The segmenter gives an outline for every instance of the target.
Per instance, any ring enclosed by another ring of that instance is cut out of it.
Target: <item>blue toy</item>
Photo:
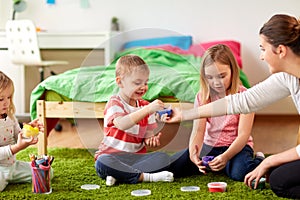
[[[172,109],[169,108],[159,111],[156,112],[158,113],[160,117],[164,114],[167,114],[168,117],[170,117],[172,113]]]

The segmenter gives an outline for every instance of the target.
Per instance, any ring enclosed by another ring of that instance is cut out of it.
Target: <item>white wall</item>
[[[275,13],[285,13],[300,17],[300,0],[251,0],[246,1],[236,0],[129,0],[89,0],[90,8],[80,8],[80,0],[56,0],[56,5],[52,6],[46,5],[46,0],[26,0],[28,7],[24,12],[17,14],[16,19],[26,18],[30,18],[40,27],[49,31],[104,31],[110,29],[110,21],[113,16],[119,17],[121,30],[126,31],[141,28],[158,28],[167,29],[184,34],[192,35],[195,43],[206,41],[224,39],[234,39],[242,43],[242,56],[244,71],[248,75],[249,80],[252,85],[266,78],[269,74],[268,69],[265,63],[259,60],[260,51],[258,41],[258,32],[261,26]],[[0,0],[0,29],[4,29],[5,23],[7,19],[11,18],[11,14],[12,0]]]

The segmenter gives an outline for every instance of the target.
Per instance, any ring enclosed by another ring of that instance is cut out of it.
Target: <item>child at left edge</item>
[[[38,141],[37,137],[25,138],[23,137],[23,133],[15,116],[15,107],[13,102],[14,86],[13,82],[7,75],[0,71],[0,193],[4,190],[9,183],[30,183],[32,179],[31,167],[30,162],[27,162],[16,160],[16,154],[20,151],[28,147],[28,146],[36,144]],[[44,129],[43,123],[42,125],[37,119],[30,122],[29,124],[34,127],[38,127],[41,133]]]

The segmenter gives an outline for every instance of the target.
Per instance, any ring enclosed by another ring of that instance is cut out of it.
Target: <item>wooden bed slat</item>
[[[44,132],[47,133],[47,129],[46,118],[93,118],[104,119],[104,110],[106,103],[79,102],[73,101],[75,102],[63,102],[53,101],[37,100],[37,115],[39,119],[44,125]],[[43,155],[47,154],[47,134],[39,134],[38,150],[38,154]],[[172,108],[179,107],[182,109],[189,109],[193,107],[193,103],[177,102],[165,102],[165,104],[168,108],[169,104]]]
[[[106,103],[100,103],[78,102],[57,102],[53,101],[37,100],[37,115],[39,119],[44,125],[45,133],[47,133],[47,129],[46,118],[96,118],[103,119],[104,115],[103,113]],[[38,150],[38,154],[41,155],[47,154],[47,134],[39,134]],[[173,103],[165,102],[166,106],[171,105],[173,109],[175,107],[179,107],[182,109],[189,109],[193,107],[193,103]],[[297,144],[300,144],[300,125],[299,127],[297,139]]]
[[[46,118],[103,118],[104,116],[103,114],[105,106],[106,103],[99,103],[79,102],[53,102],[47,101],[49,102],[43,102],[46,104],[46,108],[45,112]]]

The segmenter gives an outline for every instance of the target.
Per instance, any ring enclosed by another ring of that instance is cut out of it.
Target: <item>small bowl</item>
[[[225,182],[211,182],[207,184],[209,191],[210,192],[224,192],[226,191],[227,183]]]

